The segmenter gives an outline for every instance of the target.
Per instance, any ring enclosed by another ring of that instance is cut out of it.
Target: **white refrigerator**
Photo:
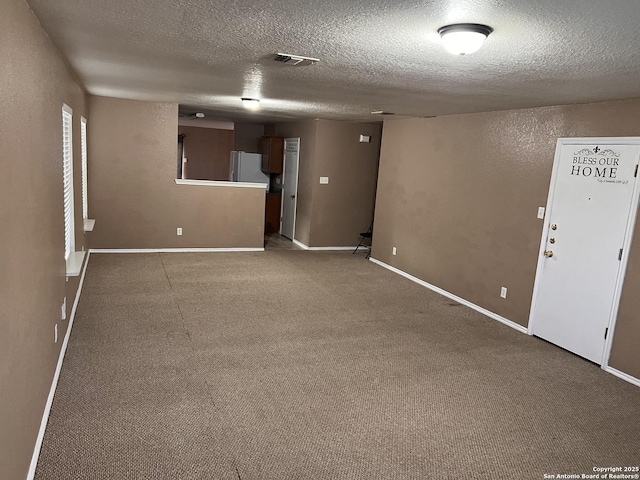
[[[248,153],[240,151],[232,151],[230,158],[230,181],[237,182],[265,183],[268,190],[270,177],[262,172],[261,169],[262,156],[260,154]]]

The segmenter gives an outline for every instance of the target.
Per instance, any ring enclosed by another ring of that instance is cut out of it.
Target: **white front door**
[[[295,223],[297,199],[298,172],[299,158],[300,138],[285,138],[284,143],[284,158],[282,204],[281,223],[280,234],[292,240],[294,239],[295,231]]]
[[[530,322],[533,334],[598,364],[603,364],[605,341],[612,314],[616,311],[622,275],[622,248],[633,224],[629,214],[635,215],[634,193],[636,169],[640,154],[640,144],[607,144],[604,138],[598,143],[586,143],[591,139],[579,139],[582,143],[572,143],[572,139],[560,139],[557,146],[541,249]]]

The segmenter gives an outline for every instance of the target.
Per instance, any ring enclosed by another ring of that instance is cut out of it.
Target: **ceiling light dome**
[[[259,106],[260,100],[258,99],[257,99],[245,97],[241,98],[244,107],[253,110],[254,110],[260,107]]]
[[[456,24],[444,26],[438,29],[445,50],[455,55],[466,55],[479,51],[488,35],[494,30],[490,27],[485,25],[465,23],[467,24]]]

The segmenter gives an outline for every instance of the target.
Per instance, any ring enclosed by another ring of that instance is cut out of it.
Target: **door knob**
[[[544,256],[548,258],[553,257],[553,251],[549,250],[547,250],[544,252]]]

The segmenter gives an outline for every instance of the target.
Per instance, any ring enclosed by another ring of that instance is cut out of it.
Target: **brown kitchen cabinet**
[[[283,170],[284,144],[284,137],[266,136],[262,138],[261,144],[262,164],[261,168],[264,173],[269,174],[282,174]]]
[[[278,232],[280,228],[281,199],[281,193],[268,193],[266,197],[265,226],[265,234],[270,234]]]

